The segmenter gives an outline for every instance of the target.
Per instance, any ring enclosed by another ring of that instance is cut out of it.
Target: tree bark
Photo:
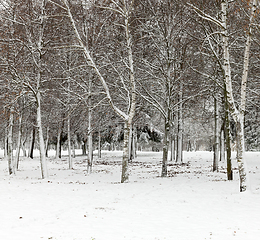
[[[218,102],[216,98],[214,98],[215,120],[214,139],[214,153],[213,168],[213,172],[216,171],[218,171],[219,153],[219,138],[220,140],[219,133],[219,111]]]
[[[240,192],[246,191],[245,190],[249,187],[250,187],[248,183],[248,171],[246,165],[244,154],[245,154],[244,137],[244,119],[241,115],[241,118],[239,122],[238,121],[236,125],[237,137],[237,159],[239,172],[240,182]]]
[[[49,125],[46,130],[46,136],[45,147],[45,151],[46,153],[45,154],[47,158],[48,156],[48,151],[49,137]]]
[[[218,160],[222,161],[225,161],[225,144],[224,129],[224,122],[221,128],[220,135],[220,159]]]
[[[226,88],[224,88],[224,92],[225,108],[225,143],[226,147],[227,161],[227,176],[228,180],[233,180],[232,162],[231,161],[231,140],[230,125],[230,121],[228,105],[226,93]]]
[[[15,164],[15,169],[18,170],[19,163],[20,153],[21,146],[22,130],[22,117],[20,114],[19,119],[19,128],[18,132],[17,145],[16,152],[15,161],[14,166]]]
[[[183,98],[183,84],[182,79],[180,83],[179,96],[179,101],[180,103],[178,108],[177,121],[178,126],[177,129],[177,147],[176,162],[177,162],[181,163],[183,160],[183,106],[182,102]]]
[[[121,15],[124,19],[124,26],[126,45],[126,51],[128,58],[127,68],[129,71],[129,80],[128,101],[129,101],[127,114],[117,107],[114,103],[110,93],[110,90],[106,81],[99,69],[97,65],[92,57],[87,45],[84,44],[85,41],[83,41],[74,18],[72,14],[70,6],[68,0],[63,0],[64,6],[61,6],[67,13],[74,31],[75,36],[78,41],[79,45],[82,49],[88,65],[94,70],[98,77],[105,91],[107,99],[110,105],[115,112],[123,119],[125,123],[124,140],[124,148],[123,153],[121,183],[127,181],[129,176],[128,171],[129,145],[129,133],[133,118],[135,113],[136,99],[136,86],[134,72],[134,64],[132,52],[132,42],[130,30],[131,13],[133,9],[134,4],[128,4],[124,1],[122,2],[123,8],[117,6],[120,6],[116,4],[116,9],[110,8]]]
[[[9,119],[8,139],[8,143],[7,154],[8,163],[9,175],[15,174],[14,162],[13,155],[13,133],[14,115],[14,111],[13,107],[11,107]]]
[[[71,154],[71,139],[70,124],[70,117],[68,117],[67,122],[68,139],[68,157],[69,169],[73,169],[73,166]]]
[[[123,183],[129,180],[129,172],[128,168],[129,156],[129,139],[131,124],[128,123],[130,122],[125,122],[124,127],[124,134],[123,151],[122,169],[121,182],[122,183]]]
[[[252,40],[252,27],[255,19],[257,7],[257,0],[251,0],[250,2],[251,10],[249,22],[248,31],[246,31],[246,41],[244,53],[243,68],[241,83],[241,87],[240,104],[239,109],[237,109],[234,99],[232,90],[232,86],[231,69],[229,53],[229,43],[228,38],[229,34],[227,30],[227,18],[228,0],[222,0],[221,4],[222,14],[222,25],[223,29],[224,29],[222,33],[223,51],[225,77],[225,79],[227,98],[228,106],[231,114],[236,124],[237,136],[237,159],[239,171],[240,179],[240,192],[246,191],[249,186],[248,172],[247,171],[246,164],[244,156],[245,151],[244,144],[244,119],[246,99],[246,87],[248,78],[249,62],[250,52],[250,48]]]
[[[32,159],[33,159],[33,155],[35,140],[35,128],[33,127],[31,136],[31,140],[30,153],[29,157]]]
[[[60,157],[60,149],[61,135],[61,130],[62,132],[61,127],[61,123],[59,123],[57,137],[56,153],[56,159],[57,161]]]
[[[38,129],[39,145],[40,155],[41,171],[42,177],[43,179],[48,178],[48,174],[47,167],[46,157],[45,146],[44,141],[42,128],[41,115],[41,98],[39,90],[36,96],[37,100],[37,125]]]
[[[165,132],[163,142],[163,155],[162,168],[161,177],[166,177],[167,175],[168,156],[169,137],[169,133],[170,127],[169,119],[165,119]]]

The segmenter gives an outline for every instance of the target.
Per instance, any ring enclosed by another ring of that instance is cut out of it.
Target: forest
[[[129,164],[135,157],[136,151],[148,151],[161,152],[161,177],[167,177],[169,162],[183,163],[183,151],[213,151],[213,171],[218,171],[219,161],[226,159],[227,179],[232,180],[231,152],[236,151],[240,182],[240,192],[246,191],[248,184],[245,151],[260,151],[259,104],[260,53],[259,42],[260,37],[259,26],[260,21],[258,0],[120,0],[0,0],[0,93],[1,121],[0,125],[1,143],[10,176],[18,170],[20,154],[33,158],[34,149],[39,149],[42,179],[48,178],[47,159],[49,150],[56,150],[57,160],[61,155],[61,150],[68,151],[68,168],[73,170],[73,160],[75,156],[75,149],[82,149],[82,154],[87,156],[88,170],[91,171],[93,160],[93,151],[97,150],[100,158],[103,150],[119,150],[123,152],[122,158],[121,183],[129,181]]]

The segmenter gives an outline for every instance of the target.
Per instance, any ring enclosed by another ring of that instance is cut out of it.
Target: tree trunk
[[[8,139],[9,125],[7,124],[5,128],[5,132],[4,147],[4,156],[7,160],[8,150]]]
[[[75,149],[76,141],[77,141],[75,136],[73,137],[72,146],[72,155],[74,159],[76,156]]]
[[[132,151],[133,145],[133,141],[132,140],[133,136],[132,125],[130,126],[129,141],[129,161],[131,162],[133,158]]]
[[[14,162],[13,155],[13,131],[14,115],[14,111],[13,107],[11,107],[9,121],[8,138],[8,146],[7,155],[8,163],[9,175],[15,174]]]
[[[123,151],[122,168],[121,183],[128,181],[129,177],[128,163],[129,161],[129,139],[131,124],[128,123],[130,122],[125,122],[124,127],[124,136]]]
[[[246,32],[246,40],[244,53],[243,64],[243,70],[241,82],[241,86],[240,105],[238,110],[236,104],[234,100],[232,88],[231,67],[230,63],[229,48],[229,43],[228,38],[229,34],[227,30],[228,0],[224,0],[221,2],[222,18],[222,26],[223,30],[222,35],[224,67],[225,74],[224,76],[226,88],[228,106],[231,114],[236,124],[237,136],[237,160],[239,169],[240,179],[240,192],[245,191],[249,185],[249,180],[247,176],[248,172],[246,167],[244,155],[245,148],[244,147],[244,119],[246,99],[246,88],[248,79],[250,48],[252,40],[252,31],[254,22],[256,18],[258,0],[251,0],[250,3],[251,10],[248,28]]]
[[[213,167],[213,171],[218,171],[219,154],[219,122],[219,112],[218,103],[216,98],[214,98],[215,114],[215,120],[214,139],[214,154]]]
[[[171,146],[170,144],[171,148],[171,152],[170,161],[173,161],[175,158],[175,138],[172,134],[171,136]]]
[[[87,154],[87,139],[83,139],[82,150],[82,155],[86,156]]]
[[[242,115],[240,121],[238,121],[236,126],[237,134],[237,159],[239,172],[240,182],[240,192],[242,192],[246,190],[249,186],[247,173],[248,173],[245,161],[244,158],[245,160],[244,153],[245,155],[244,136],[244,119]]]
[[[177,137],[177,145],[176,162],[177,162],[181,163],[183,160],[183,108],[182,110],[183,106],[182,102],[183,98],[183,83],[181,80],[180,84],[179,97],[179,101],[180,103],[178,108],[177,121],[177,132],[178,130]]]
[[[225,139],[227,159],[227,176],[228,180],[233,180],[232,162],[231,161],[231,139],[230,126],[230,122],[229,111],[226,93],[226,89],[224,87],[225,111]]]
[[[21,145],[22,129],[22,117],[20,114],[19,119],[19,128],[17,142],[16,154],[15,159],[15,169],[18,170],[19,161],[20,153]]]
[[[46,130],[46,135],[45,148],[46,153],[45,154],[47,158],[48,156],[48,151],[49,137],[49,125]]]
[[[68,117],[67,122],[68,139],[68,157],[69,169],[72,169],[73,168],[71,154],[71,140],[70,125],[70,117]]]
[[[98,136],[98,158],[101,159],[101,133],[99,129]]]
[[[163,155],[162,168],[161,177],[166,177],[167,175],[168,156],[168,151],[169,141],[168,137],[169,139],[169,130],[170,128],[168,119],[165,119],[165,132],[163,142]]]
[[[88,121],[89,119],[88,132],[88,170],[86,170],[90,173],[92,172],[93,156],[93,146],[92,137],[91,122],[92,118],[91,120],[91,110],[89,110],[89,117]]]
[[[60,157],[60,146],[61,132],[62,131],[61,128],[61,123],[59,123],[58,131],[57,135],[57,139],[56,152],[56,159],[57,161]]]
[[[41,98],[39,90],[36,96],[37,98],[37,123],[38,131],[39,141],[40,157],[41,169],[42,177],[43,179],[48,178],[47,166],[46,157],[45,146],[44,141],[42,128],[41,115]]]
[[[31,140],[30,153],[29,157],[32,159],[33,159],[33,155],[35,140],[35,128],[33,127],[32,131]]]
[[[223,122],[223,127],[221,128],[220,137],[220,161],[225,161],[225,145],[224,130],[224,124]]]

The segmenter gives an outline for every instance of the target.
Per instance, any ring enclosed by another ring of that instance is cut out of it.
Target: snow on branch
[[[217,25],[222,28],[225,29],[225,27],[222,22],[205,13],[201,10],[195,6],[189,3],[186,4],[193,8],[198,15],[202,18],[216,24]]]

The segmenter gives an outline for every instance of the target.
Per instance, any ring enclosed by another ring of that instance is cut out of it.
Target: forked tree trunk
[[[243,70],[241,82],[241,88],[240,105],[238,110],[234,100],[232,89],[231,69],[229,53],[229,42],[228,38],[229,34],[227,30],[228,0],[222,0],[221,4],[222,16],[222,26],[224,30],[222,34],[223,50],[224,67],[225,75],[225,80],[227,96],[227,100],[230,112],[236,124],[237,136],[237,159],[239,171],[240,179],[240,191],[242,192],[246,190],[249,186],[248,172],[246,166],[244,155],[245,151],[244,144],[244,119],[246,100],[246,89],[248,77],[249,66],[250,48],[252,40],[252,30],[254,22],[256,17],[256,13],[258,1],[256,0],[251,0],[250,3],[251,10],[248,29],[246,32],[246,40],[244,53],[243,66]]]

